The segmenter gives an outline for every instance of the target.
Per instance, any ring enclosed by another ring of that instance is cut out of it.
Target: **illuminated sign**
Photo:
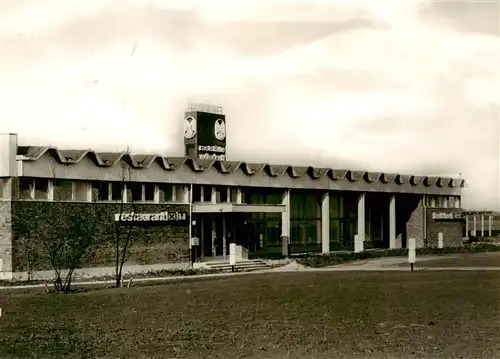
[[[226,157],[225,155],[221,155],[205,153],[203,154],[199,154],[199,159],[204,160],[212,160],[225,161]]]
[[[462,217],[462,213],[453,212],[447,213],[439,213],[435,212],[433,213],[432,214],[432,219],[437,220],[454,220],[461,219]]]
[[[184,212],[171,212],[149,213],[140,213],[130,212],[128,213],[119,213],[115,214],[115,221],[128,222],[174,222],[183,221],[187,219],[187,214]]]

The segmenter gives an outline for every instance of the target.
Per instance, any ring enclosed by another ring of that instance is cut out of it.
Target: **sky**
[[[0,132],[18,132],[20,145],[50,145],[67,149],[90,148],[103,151],[131,149],[135,153],[155,153],[171,156],[183,156],[182,130],[184,113],[189,100],[223,106],[227,120],[228,159],[235,160],[293,164],[429,175],[451,175],[466,178],[463,206],[472,209],[499,209],[500,49],[500,1],[333,0],[135,0],[87,0],[2,0],[0,9]]]

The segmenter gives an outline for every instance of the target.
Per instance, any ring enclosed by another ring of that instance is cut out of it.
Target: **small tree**
[[[53,210],[48,213],[50,216],[47,220],[46,233],[41,235],[44,251],[48,257],[55,274],[54,287],[56,292],[70,292],[74,271],[82,266],[84,260],[91,256],[99,243],[99,236],[96,232],[97,223],[100,219],[96,208],[92,205],[85,205],[57,204],[62,208],[58,208],[52,203]],[[65,276],[62,271],[66,271]]]
[[[134,242],[134,229],[133,225],[122,221],[122,215],[126,209],[126,205],[124,199],[123,191],[126,191],[126,183],[131,181],[131,168],[124,163],[121,163],[121,187],[122,195],[120,201],[118,213],[118,218],[114,224],[114,236],[115,262],[115,273],[116,287],[122,287],[123,271],[123,267],[128,258],[129,251]],[[136,207],[132,197],[130,200],[130,205],[132,209],[132,212],[135,212]]]

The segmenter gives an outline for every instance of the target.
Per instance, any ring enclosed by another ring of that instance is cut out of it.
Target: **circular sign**
[[[194,117],[190,116],[189,116],[185,118],[184,129],[184,135],[186,139],[190,139],[194,137],[196,133],[196,120]]]
[[[224,120],[220,119],[217,119],[214,126],[214,130],[215,138],[220,141],[224,140],[226,136],[226,129]]]

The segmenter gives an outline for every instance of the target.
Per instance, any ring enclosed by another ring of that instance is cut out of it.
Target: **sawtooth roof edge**
[[[353,170],[308,166],[281,165],[265,163],[251,163],[240,161],[198,160],[188,157],[166,157],[154,154],[133,155],[126,152],[99,152],[92,150],[62,150],[52,147],[30,146],[18,146],[18,154],[21,161],[36,161],[48,153],[61,164],[72,165],[77,164],[86,157],[91,157],[97,166],[106,167],[112,167],[123,160],[133,168],[144,169],[156,162],[165,170],[172,171],[184,166],[188,167],[194,172],[202,172],[214,168],[222,174],[230,174],[239,170],[249,176],[262,172],[271,177],[287,175],[293,178],[307,176],[313,180],[326,176],[335,181],[345,179],[351,182],[363,180],[367,182],[379,181],[386,184],[391,183],[403,184],[408,183],[414,186],[422,184],[428,187],[433,186],[440,187],[465,188],[465,180],[451,177],[428,176]]]

